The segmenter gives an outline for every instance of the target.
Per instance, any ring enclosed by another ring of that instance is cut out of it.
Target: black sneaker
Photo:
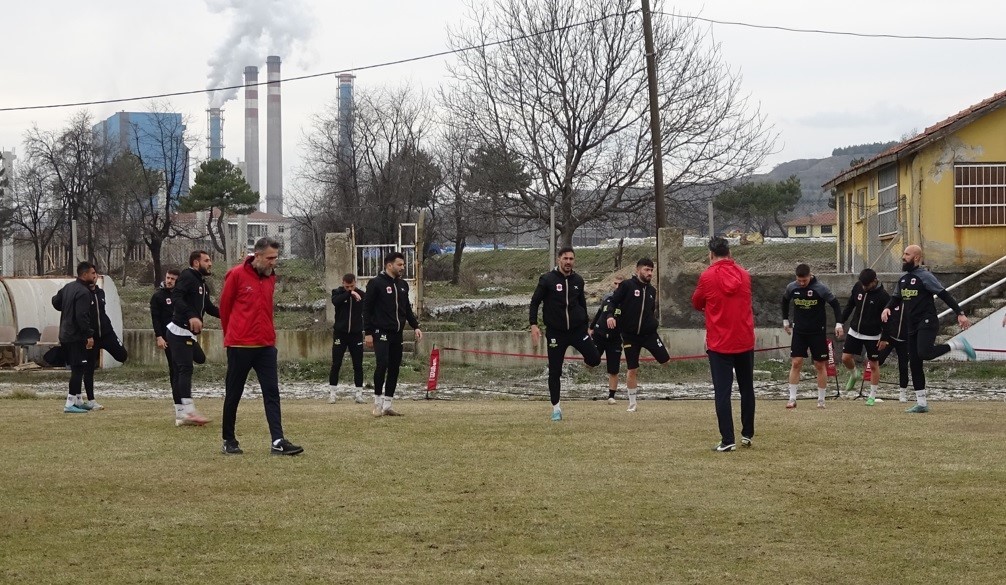
[[[717,452],[730,452],[735,450],[735,443],[725,444],[721,442],[712,449]]]
[[[301,453],[305,450],[300,446],[295,445],[284,438],[273,443],[271,449],[271,453],[275,455],[296,455]]]
[[[243,450],[239,447],[239,442],[235,440],[231,441],[225,440],[222,446],[222,453],[226,455],[236,455],[243,454]]]

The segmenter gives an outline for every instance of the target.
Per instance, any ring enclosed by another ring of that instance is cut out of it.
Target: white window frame
[[[899,206],[898,187],[898,169],[896,165],[891,165],[878,172],[877,179],[878,214],[878,236],[882,238],[898,234],[898,210]]]

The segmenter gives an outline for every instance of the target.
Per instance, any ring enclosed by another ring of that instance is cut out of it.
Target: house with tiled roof
[[[808,216],[796,218],[783,223],[783,227],[787,229],[787,237],[794,238],[831,238],[835,237],[835,228],[837,215],[835,211],[827,211]]]
[[[923,247],[927,265],[945,269],[964,268],[986,264],[1006,254],[1006,93],[1001,92],[927,128],[922,132],[839,174],[823,185],[835,194],[837,219],[838,271],[855,273],[867,266],[880,271],[899,271],[901,252],[906,245],[916,243]]]

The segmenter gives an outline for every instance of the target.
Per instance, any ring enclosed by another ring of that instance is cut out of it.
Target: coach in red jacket
[[[714,387],[715,407],[722,441],[713,449],[720,452],[732,451],[736,448],[731,406],[731,393],[735,371],[741,398],[742,446],[751,447],[754,434],[755,399],[753,384],[754,346],[754,330],[750,274],[732,259],[727,241],[720,237],[713,237],[708,244],[710,267],[702,273],[692,299],[693,308],[704,312],[707,332],[706,343]]]
[[[280,243],[272,238],[262,237],[254,245],[254,254],[227,272],[219,303],[220,319],[223,327],[228,366],[226,377],[222,429],[224,454],[235,455],[243,453],[235,436],[235,425],[237,410],[249,372],[254,369],[259,380],[266,417],[272,440],[271,453],[279,455],[298,455],[304,449],[285,439],[282,428],[278,376],[276,337],[273,320],[275,277],[274,269],[278,260]]]

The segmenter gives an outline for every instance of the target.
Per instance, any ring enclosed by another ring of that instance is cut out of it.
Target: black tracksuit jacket
[[[95,337],[97,324],[92,321],[91,315],[94,298],[89,289],[88,285],[79,279],[67,284],[54,295],[51,300],[52,305],[60,314],[59,340],[61,344],[85,341],[89,338]]]
[[[165,338],[167,330],[167,325],[172,321],[174,310],[171,300],[171,289],[167,289],[163,285],[155,291],[150,300],[150,312],[153,329],[155,333],[155,337]]]
[[[863,335],[875,336],[883,334],[884,324],[881,320],[881,314],[891,298],[881,283],[874,290],[866,291],[861,283],[857,281],[852,290],[850,296],[841,316],[841,322],[846,324],[850,330],[853,330]]]
[[[585,331],[588,324],[588,318],[584,290],[584,282],[578,273],[572,272],[568,276],[561,273],[557,267],[551,271],[542,275],[534,292],[529,307],[529,324],[537,325],[539,305],[543,305],[542,318],[548,331],[560,332]]]
[[[634,275],[632,278],[624,280],[614,292],[608,307],[607,317],[612,317],[616,319],[619,331],[624,335],[648,335],[657,331],[658,322],[655,316],[657,290],[650,284],[644,284]]]
[[[366,295],[365,290],[355,289],[362,299],[357,300],[343,286],[332,290],[332,302],[335,308],[334,322],[333,329],[335,333],[358,333],[364,331],[363,320],[363,308]]]
[[[189,319],[195,317],[202,320],[205,313],[219,319],[219,310],[210,297],[211,292],[209,283],[200,272],[190,267],[181,272],[171,293],[172,304],[174,308],[172,320],[176,325],[189,331]]]
[[[794,332],[806,334],[826,333],[827,317],[825,304],[831,305],[834,311],[836,323],[841,322],[841,315],[842,309],[840,303],[827,286],[820,282],[812,276],[806,287],[800,287],[796,281],[791,282],[787,287],[782,298],[781,306],[783,319],[788,319],[790,302],[795,305],[792,327]]]
[[[407,282],[399,278],[393,278],[383,271],[368,282],[363,303],[363,319],[366,335],[372,335],[376,329],[398,333],[402,332],[406,323],[410,324],[414,330],[419,328],[419,322],[413,311],[409,297],[409,288]]]
[[[614,330],[608,329],[606,321],[613,292],[605,296],[590,326],[593,331],[593,338],[596,343],[615,345],[621,345],[621,336],[617,329]]]

